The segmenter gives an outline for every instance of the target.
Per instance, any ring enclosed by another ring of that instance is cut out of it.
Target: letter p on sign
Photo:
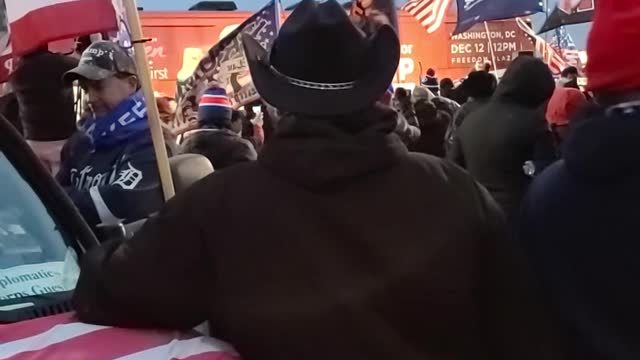
[[[408,75],[412,74],[414,72],[415,68],[414,62],[412,58],[400,58],[398,69],[399,81],[402,82],[406,81]]]

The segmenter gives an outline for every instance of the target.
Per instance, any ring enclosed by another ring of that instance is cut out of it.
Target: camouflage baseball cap
[[[134,61],[125,50],[116,43],[109,41],[97,41],[90,45],[83,53],[77,67],[65,73],[63,79],[65,83],[70,83],[79,79],[98,80],[102,80],[118,74],[124,74],[137,75],[136,65]]]

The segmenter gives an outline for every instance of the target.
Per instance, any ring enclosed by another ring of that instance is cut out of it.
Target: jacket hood
[[[419,86],[414,89],[412,93],[413,101],[416,102],[422,100],[431,101],[435,96],[431,90],[425,86]]]
[[[607,113],[604,109],[593,106],[582,116],[583,120],[572,125],[572,132],[565,145],[564,154],[566,167],[571,173],[585,181],[596,183],[613,183],[623,177],[640,172],[640,152],[636,151],[637,144],[640,137],[640,108],[630,108],[626,110],[616,110]]]
[[[397,135],[392,134],[396,126],[396,112],[387,108],[377,107],[361,113],[341,118],[313,118],[297,115],[286,115],[280,122],[275,138],[265,146],[259,158],[259,162],[272,173],[288,182],[313,191],[325,191],[346,185],[363,177],[392,167],[398,158],[409,151]]]
[[[547,66],[542,60],[529,56],[520,56],[509,66],[497,88],[493,99],[503,102],[508,102],[531,108],[537,108],[550,98],[555,88],[555,83],[552,74]]]

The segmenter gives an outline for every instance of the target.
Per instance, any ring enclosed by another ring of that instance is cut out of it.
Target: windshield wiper
[[[0,308],[4,308],[11,309],[6,311],[0,310],[0,324],[6,324],[65,313],[73,310],[71,303],[72,291],[55,293],[34,295],[17,299],[7,300],[0,301]]]

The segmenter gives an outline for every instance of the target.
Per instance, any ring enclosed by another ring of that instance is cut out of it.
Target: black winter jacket
[[[95,148],[90,138],[83,133],[79,132],[70,139],[62,150],[61,167],[57,179],[67,192],[89,224],[93,226],[102,223],[114,224],[121,221],[127,223],[142,219],[159,210],[164,201],[158,173],[155,154],[150,134],[146,132],[122,145],[110,148]]]
[[[74,109],[74,97],[72,87],[63,84],[62,75],[78,65],[78,60],[72,57],[53,53],[46,51],[38,51],[23,58],[15,72],[11,76],[10,81],[19,103],[20,119],[23,126],[25,138],[29,140],[42,141],[55,141],[69,139],[76,131],[76,119]]]
[[[362,359],[551,360],[557,357],[544,353],[548,329],[542,326],[529,282],[505,235],[500,210],[487,194],[468,174],[452,164],[426,155],[410,153],[393,132],[396,116],[387,110],[334,119],[283,117],[274,138],[265,147],[258,161],[245,163],[215,173],[173,198],[134,238],[119,245],[96,249],[85,258],[74,300],[81,320],[116,325],[188,328],[210,319],[212,335],[231,342],[244,358],[268,360],[347,360]],[[246,226],[247,217],[253,217],[252,226]]]
[[[573,359],[588,360],[628,360],[640,358],[639,325],[640,286],[638,280],[640,273],[638,230],[638,214],[640,207],[640,153],[634,150],[640,138],[640,108],[626,114],[622,111],[607,116],[603,110],[575,126],[563,149],[564,160],[557,162],[535,179],[524,202],[519,237],[546,292],[547,299],[555,312],[561,328],[573,336]]]
[[[540,60],[532,57],[523,56],[518,58],[511,64],[492,98],[486,106],[468,115],[458,132],[450,155],[452,159],[464,167],[482,184],[486,187],[510,218],[516,213],[531,179],[522,171],[524,163],[533,159],[535,144],[545,131],[545,122],[543,106],[553,93],[555,84],[547,65]]]
[[[203,155],[209,159],[216,170],[220,170],[239,163],[257,160],[257,153],[252,143],[231,130],[225,129],[201,129],[196,131],[183,142],[182,147],[182,153],[191,153]]]

